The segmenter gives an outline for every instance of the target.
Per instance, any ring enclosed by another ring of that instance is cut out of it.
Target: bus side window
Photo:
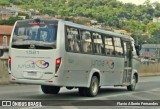
[[[68,41],[67,39],[68,43],[68,49],[69,51],[73,51],[73,39],[72,41],[73,37],[73,36],[69,27],[68,26],[66,30],[67,32],[67,37]]]
[[[123,50],[121,42],[121,39],[119,38],[114,37],[114,41],[115,51],[115,55],[118,56],[123,56]]]
[[[103,44],[101,35],[97,33],[93,33],[93,38],[94,42],[93,40],[94,44],[94,53],[98,54],[102,54],[102,48],[104,47]]]
[[[91,33],[89,31],[85,31],[81,30],[81,37],[82,47],[82,51],[85,53],[91,53],[92,49],[92,44],[91,37]]]
[[[114,55],[114,48],[112,40],[112,37],[108,36],[104,36],[105,49],[105,53],[106,55],[110,55],[110,56]]]
[[[78,29],[72,28],[67,27],[67,31],[68,45],[68,50],[72,52],[80,52],[80,36],[78,32]]]

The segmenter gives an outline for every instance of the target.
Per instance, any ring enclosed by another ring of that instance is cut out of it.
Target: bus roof
[[[82,29],[91,31],[100,33],[112,36],[119,37],[120,37],[126,40],[130,41],[134,41],[134,40],[131,36],[127,35],[122,35],[124,34],[117,33],[110,31],[99,29],[91,27],[90,27],[83,25],[68,21],[67,21],[60,19],[39,19],[42,21],[51,20],[64,23],[64,25],[72,26],[73,27],[78,28],[82,28]],[[26,21],[35,20],[33,19],[27,19],[25,20],[18,20],[18,22],[21,21]]]

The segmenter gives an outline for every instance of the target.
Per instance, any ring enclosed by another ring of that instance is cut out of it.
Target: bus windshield
[[[13,31],[14,31],[13,33],[12,42],[11,46],[14,48],[29,49],[55,49],[56,47],[57,31],[58,21],[54,20],[44,20],[36,19],[34,20],[27,20],[17,21],[17,22]]]

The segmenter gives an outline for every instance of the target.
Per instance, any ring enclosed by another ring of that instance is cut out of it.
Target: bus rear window
[[[33,20],[26,20],[18,21],[15,25],[15,26],[12,39],[12,44],[11,44],[13,48],[28,49],[55,49],[56,47],[57,31],[58,21],[54,20],[44,20],[37,19]]]

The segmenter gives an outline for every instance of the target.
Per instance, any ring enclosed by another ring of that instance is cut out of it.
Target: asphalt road
[[[27,85],[19,84],[1,85],[0,88],[0,100],[40,100],[44,101],[45,100],[49,100],[44,102],[47,107],[13,107],[11,108],[13,109],[36,109],[64,109],[82,109],[87,108],[87,109],[91,108],[100,109],[143,109],[141,108],[150,109],[160,109],[160,106],[101,106],[106,104],[106,100],[110,102],[109,100],[119,100],[117,101],[124,100],[130,100],[126,102],[128,102],[134,100],[160,100],[160,76],[155,76],[157,77],[141,77],[139,82],[135,91],[127,91],[125,87],[102,87],[99,93],[96,97],[80,97],[78,93],[78,89],[68,90],[66,88],[62,88],[59,94],[57,95],[53,95],[43,94],[41,90],[39,85]],[[51,106],[49,105],[53,105],[53,101],[56,105],[61,105],[59,106]],[[68,105],[63,107],[63,103]],[[58,101],[60,100],[66,100],[64,101]],[[89,100],[95,100],[93,101],[87,101]],[[6,108],[10,108],[12,107],[5,107]],[[1,107],[0,108],[5,108],[3,107]],[[105,102],[105,103],[101,103],[104,102]]]

